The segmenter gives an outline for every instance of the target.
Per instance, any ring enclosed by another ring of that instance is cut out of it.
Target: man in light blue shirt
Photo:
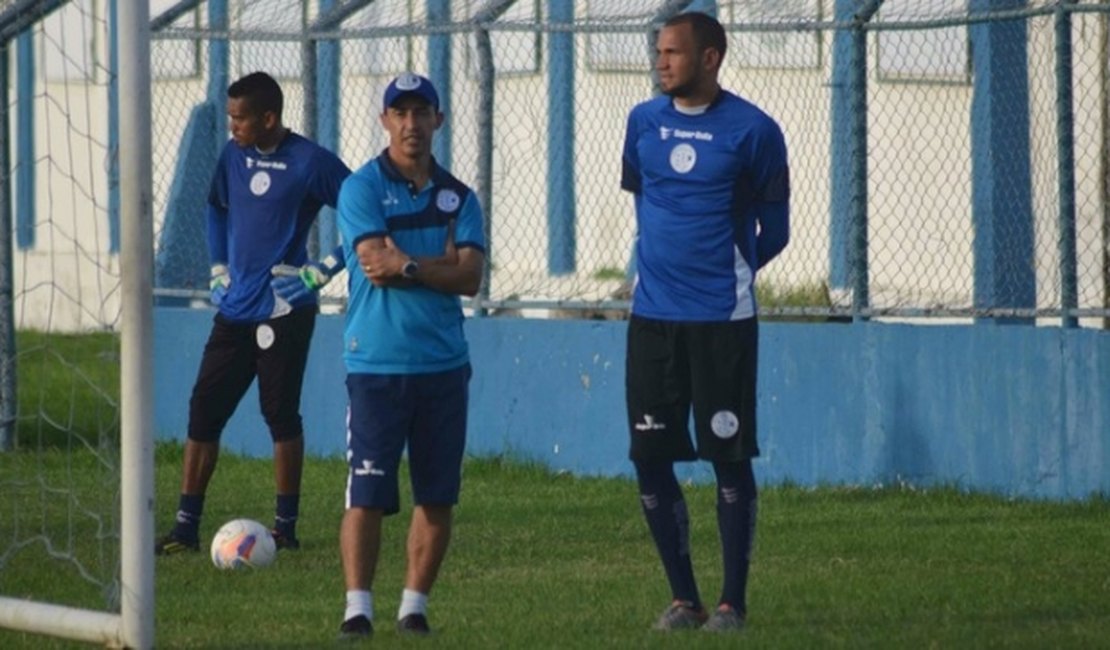
[[[397,623],[400,633],[428,634],[427,599],[447,550],[454,506],[458,500],[465,443],[470,366],[459,295],[476,295],[481,282],[485,247],[482,212],[474,192],[436,163],[431,154],[432,137],[444,119],[436,90],[428,79],[408,72],[395,78],[386,89],[380,121],[391,137],[388,148],[351,175],[342,186],[338,211],[350,281],[344,339],[348,394],[348,475],[345,512],[339,536],[348,601],[339,634],[344,638],[368,637],[373,631],[372,583],[378,558],[383,517],[400,511],[398,467],[407,447],[414,506],[408,539],[408,563]]]

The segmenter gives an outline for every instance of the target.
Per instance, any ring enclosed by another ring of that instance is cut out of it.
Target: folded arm
[[[484,254],[480,249],[473,247],[456,247],[454,240],[454,229],[452,223],[443,255],[437,256],[411,256],[399,247],[389,236],[368,238],[359,242],[355,249],[362,271],[374,285],[384,287],[406,287],[420,285],[448,294],[471,296],[476,295],[481,285]]]

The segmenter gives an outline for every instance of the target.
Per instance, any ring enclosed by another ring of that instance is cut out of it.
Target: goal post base
[[[0,597],[0,627],[15,630],[101,644],[107,647],[118,648],[125,647],[121,637],[122,618],[119,614],[115,614],[5,597]]]

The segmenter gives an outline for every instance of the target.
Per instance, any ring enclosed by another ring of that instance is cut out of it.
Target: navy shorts
[[[413,500],[416,505],[455,505],[458,501],[466,434],[468,402],[468,386],[471,370],[469,364],[449,371],[424,374],[347,374],[348,397],[347,458],[349,467],[346,491],[346,508],[360,507],[384,510],[386,515],[398,513],[400,507],[398,471],[403,453],[407,446]]]
[[[314,304],[295,309],[287,315],[255,324],[232,323],[217,313],[204,351],[190,400],[188,438],[203,442],[218,441],[226,424],[257,375],[260,408],[274,441],[294,440],[303,434],[300,406],[303,380],[318,307]]]
[[[702,459],[729,462],[759,455],[756,433],[756,393],[758,326],[756,318],[719,322],[684,322],[660,321],[633,316],[629,322],[626,369],[626,404],[631,437],[630,458],[635,461],[674,461]],[[697,443],[696,449],[688,432],[691,406]]]

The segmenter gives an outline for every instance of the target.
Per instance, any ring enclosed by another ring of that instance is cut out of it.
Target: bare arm
[[[387,236],[368,239],[359,243],[356,249],[362,271],[376,287],[407,287],[421,285],[448,294],[472,296],[478,292],[481,283],[484,253],[477,249],[468,247],[458,250],[454,243],[453,223],[449,228],[448,240],[443,255],[436,257],[411,257],[401,249]],[[403,267],[411,260],[417,261],[418,269],[411,280],[402,276]]]

